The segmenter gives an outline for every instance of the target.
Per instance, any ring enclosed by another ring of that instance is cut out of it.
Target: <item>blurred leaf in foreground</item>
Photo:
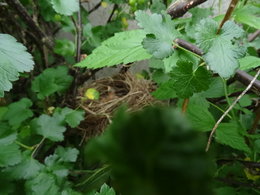
[[[205,153],[204,148],[206,144],[206,140],[204,136],[198,132],[193,131],[181,114],[175,110],[171,109],[148,108],[143,111],[132,114],[125,113],[123,110],[119,111],[112,124],[102,136],[94,139],[89,143],[87,151],[88,157],[94,159],[101,159],[111,165],[112,171],[112,177],[118,185],[122,194],[136,195],[147,194],[151,195],[172,194],[211,194],[211,173],[212,165],[208,154]]]

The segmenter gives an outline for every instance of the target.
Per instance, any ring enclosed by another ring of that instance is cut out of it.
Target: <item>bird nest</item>
[[[113,77],[106,78],[94,81],[91,83],[79,89],[79,97],[78,106],[85,110],[86,112],[85,120],[81,123],[80,128],[84,133],[85,140],[86,139],[99,134],[102,133],[109,123],[111,123],[111,118],[116,110],[122,105],[127,105],[127,111],[131,112],[139,110],[146,106],[160,103],[152,97],[151,92],[155,90],[154,84],[150,81],[139,77],[130,73],[126,73],[124,74],[120,74]],[[85,90],[93,88],[99,92],[99,100],[89,100],[84,97]]]

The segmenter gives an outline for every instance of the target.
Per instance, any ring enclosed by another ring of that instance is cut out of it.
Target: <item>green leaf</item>
[[[32,71],[34,63],[31,54],[30,55],[27,51],[26,53],[26,48],[13,37],[7,34],[0,34],[0,88],[0,97],[4,97],[4,91],[9,91],[12,87],[11,81],[14,81],[18,79],[19,73]]]
[[[234,18],[235,18],[236,21],[247,25],[256,29],[260,29],[260,19],[259,15],[260,11],[260,7],[255,6],[251,5],[246,5],[239,9],[236,9]]]
[[[53,141],[61,141],[64,139],[63,132],[67,131],[66,130],[66,128],[62,125],[62,120],[60,120],[56,117],[52,117],[44,114],[38,118],[34,119],[31,124],[32,127],[34,131],[38,134],[43,136],[44,137]]]
[[[75,45],[72,41],[68,40],[64,39],[66,40],[55,40],[55,44],[54,51],[55,53],[65,57],[72,56],[74,56],[75,52]]]
[[[169,15],[165,13],[161,14],[154,14],[150,15],[148,14],[144,11],[137,11],[135,14],[139,26],[143,28],[147,35],[143,42],[144,48],[148,50],[153,56],[157,58],[161,58],[161,59],[169,56],[173,53],[173,49],[172,44],[173,40],[177,38],[177,36],[180,36],[179,32],[176,29],[175,31],[175,27],[174,23]]]
[[[0,167],[2,167],[14,165],[20,162],[21,160],[21,153],[18,146],[15,142],[15,141],[17,137],[17,133],[11,131],[9,125],[8,125],[4,123],[0,123],[0,163]]]
[[[59,118],[60,121],[63,121],[67,123],[70,127],[74,128],[78,126],[83,119],[84,121],[84,111],[80,110],[73,110],[69,108],[65,107],[66,108],[57,108],[55,111],[54,116],[55,118]]]
[[[0,153],[0,167],[11,166],[16,164],[20,162],[22,158],[21,153],[17,144],[13,143],[11,144],[5,145],[1,145],[0,148],[1,148]]]
[[[153,72],[152,76],[152,80],[158,84],[162,84],[166,82],[170,79],[170,77],[167,73],[166,75],[163,70],[159,69],[157,69],[157,70]]]
[[[239,105],[242,107],[246,107],[251,105],[252,104],[252,100],[250,96],[246,94],[246,95],[243,96],[239,101]]]
[[[149,67],[155,69],[164,69],[164,65],[163,60],[152,57],[152,58],[149,59]]]
[[[211,15],[212,15],[212,10],[209,8],[203,8],[195,7],[188,11],[192,14],[191,20],[190,21],[186,23],[185,30],[186,33],[189,38],[194,39],[194,34],[196,26],[202,19],[207,18]]]
[[[59,194],[59,188],[56,184],[56,179],[54,175],[49,173],[43,172],[41,172],[41,173],[37,175],[38,176],[32,179],[33,180],[28,180],[25,184],[27,194],[32,195],[48,195],[46,194],[52,195]]]
[[[205,59],[208,64],[209,65],[211,70],[217,73],[222,77],[227,78],[233,75],[234,74],[236,69],[238,69],[239,65],[238,59],[243,56],[244,51],[240,51],[239,48],[231,44],[230,42],[224,41],[220,39],[216,39],[207,54],[205,54]]]
[[[43,99],[57,92],[62,93],[67,89],[68,89],[72,82],[73,78],[72,76],[68,75],[68,68],[64,66],[59,66],[56,68],[50,68],[46,69],[38,76],[32,81],[32,89],[36,94],[37,92],[37,97],[42,100]]]
[[[206,142],[205,137],[200,133],[191,129],[188,122],[184,119],[182,115],[173,109],[165,109],[153,107],[131,114],[120,111],[115,117],[113,122],[104,134],[91,140],[88,145],[86,154],[90,160],[92,158],[108,163],[111,167],[112,178],[117,185],[120,191],[128,195],[137,194],[164,194],[193,194],[196,188],[196,194],[212,194],[208,185],[211,181],[210,177],[211,161],[204,151]],[[183,189],[183,181],[187,187]]]
[[[58,155],[60,159],[59,161],[66,162],[76,162],[78,154],[79,154],[79,151],[75,148],[69,148],[71,147],[64,148],[59,146],[55,151],[55,155],[56,154]]]
[[[157,90],[152,93],[153,96],[158,99],[163,100],[167,100],[172,98],[176,98],[177,97],[176,92],[173,87],[174,83],[172,80],[169,80],[169,81],[162,84],[157,88]]]
[[[246,143],[244,138],[239,132],[239,128],[237,124],[235,123],[224,123],[220,124],[216,131],[216,141],[222,144],[232,147],[232,148],[246,152],[250,152],[250,149]]]
[[[69,16],[73,14],[75,12],[79,11],[79,0],[51,0],[52,5],[55,11],[58,13]]]
[[[172,55],[167,58],[163,59],[164,65],[164,69],[166,74],[167,73],[171,71],[172,71],[173,68],[176,67],[177,63],[178,60],[189,61],[196,65],[197,63],[198,65],[199,60],[198,58],[191,54],[185,51],[180,50],[176,50]]]
[[[208,89],[209,87],[210,79],[210,75],[208,71],[203,67],[199,67],[194,70],[193,69],[193,65],[191,62],[179,61],[177,63],[177,67],[173,68],[173,71],[171,72],[171,76],[173,87],[175,90],[177,95],[182,98],[188,98],[194,94],[192,93],[197,93]]]
[[[246,57],[239,59],[240,67],[241,70],[249,70],[260,66],[260,58],[253,56],[246,56]]]
[[[32,104],[31,100],[27,98],[24,98],[19,101],[11,104],[8,106],[8,110],[6,113],[3,118],[8,121],[11,126],[15,126],[17,127],[24,121],[29,118],[33,116],[33,112],[29,109],[32,105]]]
[[[214,191],[216,195],[237,195],[236,189],[231,187],[220,187],[214,190]]]
[[[173,67],[176,67],[177,62],[179,59],[178,51],[175,51],[173,54],[168,57],[164,59],[163,58],[164,65],[164,69],[165,73],[170,73],[168,72],[172,71]]]
[[[162,59],[171,55],[173,50],[172,45],[166,42],[162,42],[162,41],[156,38],[154,34],[148,34],[145,39],[144,39],[142,43],[143,43],[143,47],[156,58]]]
[[[116,194],[113,188],[109,187],[107,184],[103,184],[101,187],[100,192],[96,192],[95,195],[116,195]]]
[[[223,79],[219,77],[214,77],[216,78],[212,78],[210,83],[209,85],[209,89],[200,93],[200,95],[206,98],[215,98],[223,96],[225,96],[225,92],[224,88]]]
[[[94,68],[94,69],[109,66],[117,65],[123,63],[125,64],[133,62],[148,59],[152,56],[146,52],[142,45],[142,42],[146,35],[143,30],[131,30],[133,31],[128,31],[117,33],[112,37],[103,42],[100,46],[93,51],[91,55],[89,55],[85,60],[75,65],[79,67]]]
[[[220,34],[217,35],[218,23],[212,19],[204,19],[196,28],[197,33],[195,35],[197,43],[199,46],[205,53],[204,57],[211,70],[217,73],[222,77],[229,77],[234,74],[239,65],[238,59],[242,57],[245,53],[245,49],[240,46],[240,47],[233,43],[234,38],[240,38],[243,34],[243,30],[233,22],[229,21],[226,22],[221,30]]]
[[[5,123],[1,123],[0,121],[0,146],[4,145],[8,145],[10,144],[15,142],[13,141],[15,141],[17,137],[17,133],[10,130],[11,129],[9,125]]]
[[[187,116],[190,120],[194,128],[200,131],[211,131],[215,124],[215,120],[211,113],[209,112],[208,107],[208,103],[205,98],[202,98],[202,97],[198,95],[199,96],[193,96],[190,100],[187,111]]]
[[[14,166],[6,168],[3,172],[7,172],[9,176],[15,179],[29,179],[38,175],[39,171],[43,168],[43,165],[33,158],[31,156],[31,152],[27,151],[26,150],[23,154],[22,162]]]
[[[166,9],[166,7],[164,3],[163,4],[161,0],[152,0],[152,4],[150,8],[152,13],[161,13],[161,11]]]

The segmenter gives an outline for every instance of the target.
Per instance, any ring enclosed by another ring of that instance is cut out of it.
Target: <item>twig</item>
[[[113,9],[107,21],[107,23],[111,22],[113,16],[118,7],[118,5],[116,4],[114,4]]]
[[[77,14],[78,18],[76,19],[78,19],[76,24],[77,40],[76,58],[76,61],[79,62],[80,62],[81,55],[81,51],[82,37],[82,23],[81,14],[81,10],[80,8]],[[81,3],[79,1],[79,7],[81,7]]]
[[[221,30],[222,27],[227,20],[229,20],[238,2],[238,0],[232,0],[226,13],[225,16],[221,22],[217,31],[217,34],[219,34]]]
[[[218,180],[232,186],[236,186],[241,187],[241,186],[246,187],[257,189],[260,189],[260,186],[252,183],[243,183],[239,181],[234,180],[227,178],[217,178]]]
[[[48,48],[52,50],[53,48],[53,42],[40,28],[32,18],[29,14],[25,8],[20,2],[19,0],[6,0],[6,3],[11,7],[17,11],[17,12],[24,21],[30,28],[33,33],[34,33],[36,37],[40,37],[42,44],[46,45]]]
[[[247,161],[242,160],[230,159],[219,159],[221,160],[217,160],[217,164],[223,165],[224,164],[236,162],[238,162],[244,165],[245,167],[250,168],[260,168],[260,164],[259,162]]]
[[[38,152],[42,146],[45,140],[45,137],[43,137],[39,144],[37,144],[32,154],[31,153],[32,158],[35,158]]]
[[[260,30],[256,30],[255,32],[248,37],[248,42],[251,42],[255,40],[260,34]]]
[[[189,102],[189,98],[188,98],[184,99],[184,101],[182,107],[182,113],[186,113],[188,106]]]
[[[239,70],[237,70],[236,73],[235,78],[236,76],[236,79],[245,85],[247,85],[252,81],[253,77],[247,73],[243,71]],[[257,89],[259,92],[260,90],[260,81],[258,80],[257,80],[253,83],[253,87]]]
[[[178,48],[183,50],[197,57],[202,60],[204,60],[202,56],[203,55],[199,55],[193,52],[193,49],[197,46],[195,46],[187,42],[188,44],[186,44],[186,47],[188,48],[185,48],[181,46],[175,42],[176,40],[173,42],[173,48]],[[192,45],[192,47],[188,47],[189,44],[190,46]],[[184,41],[183,39],[182,41]]]
[[[182,16],[190,9],[194,7],[207,1],[208,0],[178,0],[173,3],[168,7],[167,12],[173,18],[177,18]]]
[[[101,2],[103,1],[99,2],[98,4],[88,11],[89,15],[90,14],[96,10],[101,6]]]
[[[81,103],[80,107],[82,108],[87,112],[93,115],[97,115],[98,114],[94,112],[83,105]]]
[[[203,55],[203,51],[195,45],[192,44],[184,40],[180,39],[175,39],[175,43],[176,43],[180,46],[184,48],[190,50],[188,51],[192,51],[192,52],[197,54],[197,55],[201,56]]]
[[[236,104],[247,92],[251,88],[253,84],[256,80],[260,73],[260,69],[259,69],[256,74],[255,76],[247,87],[236,99],[226,111],[220,118],[215,125],[212,130],[210,134],[206,148],[206,152],[208,151],[214,134],[217,128],[224,118],[233,108]]]

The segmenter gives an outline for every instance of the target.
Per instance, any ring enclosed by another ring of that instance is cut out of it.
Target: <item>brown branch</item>
[[[89,13],[90,14],[96,10],[101,6],[101,2],[103,1],[100,2],[87,12]]]
[[[251,42],[255,40],[260,34],[260,30],[256,30],[255,32],[248,37],[248,42]]]
[[[184,101],[182,107],[182,113],[186,113],[188,106],[189,102],[189,98],[188,98],[184,99]]]
[[[260,186],[253,183],[243,183],[239,181],[234,180],[227,178],[218,178],[218,180],[227,184],[231,186],[233,186],[242,187],[240,186],[247,187],[256,189],[260,189]]]
[[[41,40],[41,43],[45,45],[50,49],[52,50],[53,48],[53,42],[40,28],[32,18],[29,14],[25,8],[20,2],[19,0],[6,0],[6,3],[15,10],[16,10],[19,15],[29,27],[30,29],[37,38],[38,36]]]
[[[113,16],[118,7],[118,5],[116,4],[114,4],[113,9],[111,12],[111,13],[107,21],[107,23],[111,22]]]
[[[190,9],[194,7],[207,1],[208,0],[179,0],[173,3],[168,7],[167,12],[173,18],[177,18],[182,16]]]
[[[250,168],[260,168],[260,164],[259,162],[247,161],[242,160],[230,159],[219,159],[221,160],[217,160],[217,164],[221,165],[225,164],[230,163],[238,162],[244,165],[245,167]]]
[[[192,52],[201,56],[203,55],[203,51],[195,45],[192,44],[184,40],[180,39],[176,39],[175,42],[176,43],[180,46]]]
[[[242,83],[242,84],[247,85],[252,81],[253,77],[247,73],[243,71],[239,70],[237,70],[235,76],[236,79]],[[259,91],[260,91],[260,81],[258,80],[256,80],[253,84],[253,86],[251,86]]]
[[[225,16],[221,22],[217,31],[217,34],[219,34],[221,30],[222,27],[227,20],[229,20],[239,0],[232,0],[226,13]]]
[[[78,20],[76,24],[77,40],[77,44],[76,57],[76,61],[79,62],[80,62],[81,58],[81,53],[82,37],[82,23],[81,12],[81,8],[80,8],[77,15],[78,19],[77,17]],[[81,4],[80,1],[79,4]],[[80,5],[79,7],[81,7]]]

